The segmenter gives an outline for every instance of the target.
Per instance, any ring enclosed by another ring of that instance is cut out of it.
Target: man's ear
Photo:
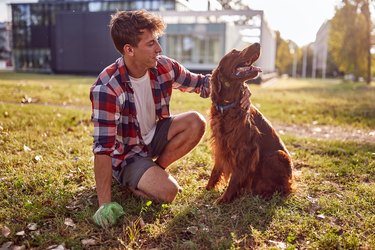
[[[131,45],[127,44],[125,44],[123,48],[123,49],[124,54],[131,55],[131,57],[134,53],[133,47]]]

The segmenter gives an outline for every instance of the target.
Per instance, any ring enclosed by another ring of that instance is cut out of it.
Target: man
[[[122,56],[100,73],[90,92],[90,97],[92,104],[92,120],[94,124],[94,139],[93,152],[95,156],[94,169],[99,208],[94,217],[95,222],[100,226],[105,227],[115,224],[118,218],[124,214],[122,207],[111,199],[111,186],[112,176],[122,185],[127,187],[136,195],[163,202],[172,202],[181,188],[175,179],[164,170],[171,164],[185,155],[197,145],[205,131],[205,118],[197,112],[188,112],[173,116],[169,113],[169,103],[173,88],[186,92],[194,92],[205,98],[210,95],[209,75],[192,74],[177,62],[160,54],[162,50],[157,38],[164,33],[165,25],[162,19],[144,10],[137,11],[120,11],[111,16],[110,31],[115,46]],[[244,108],[249,105],[249,91],[241,104]]]

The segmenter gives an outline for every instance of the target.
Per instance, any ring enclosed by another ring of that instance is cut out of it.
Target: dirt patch
[[[307,137],[320,139],[335,140],[350,141],[354,141],[362,143],[368,143],[375,144],[375,130],[370,131],[358,129],[349,129],[335,126],[325,125],[291,125],[273,124],[279,134],[289,134],[294,135],[300,137]]]

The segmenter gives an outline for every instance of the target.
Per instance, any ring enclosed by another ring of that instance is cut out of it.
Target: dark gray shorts
[[[152,160],[161,155],[164,149],[168,142],[168,132],[171,124],[173,120],[173,117],[169,117],[158,121],[154,136],[150,144],[148,145],[149,153],[148,157],[142,157],[137,155],[133,157],[133,162],[127,165],[122,166],[121,171],[113,171],[113,176],[120,184],[124,186],[128,186],[136,189],[140,179],[143,175],[150,167],[155,166],[159,166]]]

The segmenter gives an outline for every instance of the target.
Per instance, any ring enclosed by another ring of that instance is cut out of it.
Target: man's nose
[[[161,53],[162,52],[162,48],[158,40],[156,44],[157,48],[156,49],[157,53]]]

